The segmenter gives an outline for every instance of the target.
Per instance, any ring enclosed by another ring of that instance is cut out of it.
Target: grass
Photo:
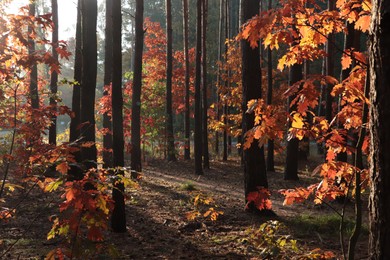
[[[292,227],[299,236],[309,236],[316,233],[324,237],[338,237],[339,233],[340,221],[341,220],[340,216],[334,214],[330,215],[314,215],[304,214],[288,220],[288,226]],[[344,221],[345,232],[346,236],[350,236],[354,227],[354,221],[349,218],[345,218]],[[367,232],[367,228],[363,226],[362,233]]]
[[[197,190],[196,186],[191,181],[187,181],[181,185],[180,189],[182,190],[189,191],[193,191]]]

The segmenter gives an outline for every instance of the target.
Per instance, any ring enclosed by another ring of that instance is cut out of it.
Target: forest
[[[349,259],[390,259],[390,91],[390,4],[382,0],[74,0],[0,0],[0,259]]]

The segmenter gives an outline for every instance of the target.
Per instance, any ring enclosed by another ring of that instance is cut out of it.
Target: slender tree
[[[190,157],[190,80],[189,47],[189,32],[188,34],[189,29],[188,20],[189,22],[188,0],[183,0],[183,34],[184,48],[185,70],[185,142],[184,159],[189,161]]]
[[[32,108],[37,109],[39,108],[39,104],[38,83],[38,73],[37,64],[33,65],[30,73],[30,77],[29,92],[31,103]],[[29,47],[28,49],[29,55],[33,55],[35,51],[35,42],[31,35],[33,32],[33,28],[29,26],[28,28],[28,32],[29,38],[28,37]],[[33,18],[36,14],[36,5],[35,0],[31,1],[30,0],[29,9],[29,15]]]
[[[141,148],[140,129],[141,125],[140,123],[141,101],[142,75],[142,63],[143,41],[144,35],[143,24],[144,2],[143,0],[136,0],[135,27],[135,45],[134,62],[133,85],[132,108],[132,113],[131,132],[132,136],[131,141],[132,146],[131,157],[131,161],[132,177],[136,177],[138,175],[137,172],[141,172],[142,168],[141,159]]]
[[[328,40],[326,46],[327,57],[326,58],[326,75],[334,77],[335,75],[334,53],[335,55],[334,47],[335,35],[333,34],[329,34],[328,36]],[[334,87],[330,84],[326,84],[326,97],[325,101],[326,103],[325,118],[329,121],[327,122],[331,122],[333,115],[333,98],[331,94],[332,88]],[[335,10],[335,1],[333,0],[328,0],[328,10],[331,11]]]
[[[206,47],[207,39],[207,20],[208,4],[208,0],[203,0],[202,3],[202,64],[203,100],[203,117],[202,115],[203,123],[203,166],[206,170],[210,168],[209,160],[208,137],[208,108],[207,95],[208,91],[207,82],[207,45]]]
[[[369,204],[369,228],[370,232],[369,247],[370,259],[390,259],[390,212],[389,208],[390,200],[390,139],[387,137],[390,129],[390,94],[389,90],[390,80],[390,53],[388,49],[390,45],[390,3],[387,1],[379,1],[373,1],[372,13],[370,45],[370,72],[371,76],[370,97],[370,116],[371,138],[370,147],[371,159],[370,176],[371,182]]]
[[[270,105],[272,104],[273,86],[273,73],[272,52],[271,48],[268,48],[267,51],[267,104]],[[275,171],[274,162],[274,141],[272,140],[268,140],[267,151],[267,170],[270,171]],[[272,0],[268,0],[268,10],[272,10]]]
[[[104,84],[105,88],[102,95],[106,96],[109,95],[109,91],[107,87],[111,86],[112,80],[113,64],[112,57],[113,51],[112,32],[113,28],[112,23],[112,0],[106,0],[105,31],[105,43],[104,74]],[[103,137],[103,162],[105,168],[112,167],[112,152],[109,150],[112,150],[112,124],[111,119],[107,112],[103,114],[103,127],[108,131]]]
[[[57,71],[52,71],[51,74],[50,85],[51,95],[50,100],[50,104],[52,107],[53,113],[52,118],[52,122],[49,129],[49,143],[55,145],[56,145],[57,129],[57,118],[56,114],[57,101],[56,97],[58,88],[58,75]],[[52,51],[52,55],[55,60],[58,61],[58,54],[56,48],[58,45],[58,7],[57,0],[51,0],[52,17],[53,25],[52,40],[53,46]]]
[[[195,111],[194,115],[195,119],[194,149],[195,161],[195,173],[199,175],[203,174],[202,165],[202,131],[201,98],[201,68],[202,46],[202,20],[201,22],[202,16],[202,0],[197,0],[197,15],[196,38],[196,58],[195,81]]]
[[[242,61],[242,76],[243,98],[242,108],[243,114],[242,127],[242,131],[244,134],[254,126],[254,115],[252,114],[246,113],[248,100],[257,99],[262,98],[261,85],[261,75],[260,62],[259,47],[251,48],[249,42],[245,41],[241,41]],[[244,176],[245,188],[245,199],[250,192],[256,191],[258,187],[268,187],[264,154],[264,148],[259,146],[256,142],[253,142],[249,148],[243,151]],[[242,24],[257,14],[259,9],[259,1],[247,0],[242,0],[241,5]],[[250,209],[254,210],[254,205],[250,205]]]
[[[286,156],[286,165],[284,173],[284,180],[299,180],[298,174],[298,170],[299,148],[299,140],[296,138],[292,138],[287,141]],[[290,68],[289,83],[290,86],[299,81],[302,80],[303,75],[302,74],[302,64],[295,64]],[[290,113],[295,110],[294,107],[289,107],[289,111]],[[294,97],[289,97],[288,103],[290,104]]]
[[[223,107],[224,125],[225,126],[223,134],[223,161],[227,161],[228,155],[228,123],[229,125],[228,116],[228,105],[227,98],[228,98],[226,94]],[[229,11],[228,4],[228,0],[225,0],[223,8],[224,8],[224,32],[225,38],[229,38],[229,14],[228,16]],[[228,45],[225,43],[224,45],[225,63],[228,63],[228,54],[227,56],[228,49]],[[225,89],[228,89],[229,81],[225,79],[224,83]]]
[[[82,77],[81,100],[81,110],[80,121],[83,125],[81,129],[82,142],[92,142],[94,145],[81,147],[81,155],[83,162],[87,169],[96,167],[97,155],[95,140],[95,95],[96,87],[97,65],[97,37],[96,33],[97,17],[97,0],[82,0],[82,66]]]
[[[172,104],[172,62],[173,64],[172,55],[172,45],[173,41],[172,36],[172,15],[171,10],[172,12],[171,0],[166,0],[166,33],[167,37],[166,60],[166,125],[167,147],[167,157],[168,161],[175,161],[176,159],[174,141],[173,119]]]
[[[123,121],[123,106],[122,83],[122,23],[121,0],[112,0],[112,43],[113,47],[112,56],[113,65],[112,78],[112,106],[113,140],[113,166],[117,168],[117,174],[122,175],[125,173],[119,168],[124,167],[124,144]],[[115,184],[112,194],[115,205],[112,215],[112,220],[111,225],[114,232],[126,232],[126,217],[125,212],[124,189],[123,183]]]
[[[223,31],[224,11],[224,0],[220,0],[219,3],[219,9],[220,7],[219,14],[219,25],[218,30],[219,34],[218,39],[219,43],[218,44],[218,61],[222,62],[222,50],[224,42]],[[217,100],[217,116],[217,120],[219,120],[221,116],[220,101],[220,96],[218,90],[218,89],[221,85],[222,84],[221,71],[220,67],[218,65],[217,80],[217,94],[216,92]],[[215,136],[215,152],[218,156],[219,152],[219,133],[220,132],[216,131]]]

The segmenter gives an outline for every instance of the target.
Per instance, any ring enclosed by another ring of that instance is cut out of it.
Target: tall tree
[[[113,166],[118,167],[117,174],[122,175],[125,173],[119,168],[124,167],[124,143],[123,120],[123,105],[122,82],[122,21],[121,0],[112,0],[112,43],[113,47],[112,56],[113,65],[112,78],[112,106],[113,140]],[[115,205],[112,215],[111,225],[114,232],[126,232],[126,218],[125,211],[124,188],[123,182],[115,185],[112,194]]]
[[[259,47],[251,48],[249,42],[243,40],[241,43],[242,61],[242,84],[243,90],[242,109],[243,113],[242,126],[243,135],[254,126],[254,115],[252,114],[246,113],[248,100],[257,99],[262,98],[261,83],[261,76]],[[243,151],[244,176],[245,186],[245,199],[250,192],[257,191],[258,187],[268,188],[268,184],[266,172],[266,168],[264,154],[264,148],[259,146],[256,142],[252,142],[251,146]],[[241,17],[242,24],[257,14],[259,9],[259,1],[247,0],[242,0],[241,5]],[[250,205],[251,209],[255,209],[254,204]]]
[[[144,2],[143,0],[136,0],[135,27],[135,45],[134,62],[133,85],[132,108],[131,136],[132,135],[131,141],[132,147],[131,156],[131,160],[132,178],[137,176],[136,172],[141,172],[142,168],[141,159],[141,147],[140,130],[141,126],[140,122],[141,102],[142,74],[143,43],[144,35],[143,24]]]
[[[166,0],[166,33],[167,37],[166,58],[166,125],[167,147],[167,157],[168,161],[175,161],[176,159],[174,141],[173,119],[172,104],[172,66],[173,62],[172,55],[172,45],[173,41],[172,34],[172,11],[171,0]]]
[[[196,57],[195,80],[195,108],[194,112],[195,122],[194,145],[195,167],[195,173],[199,175],[203,174],[202,165],[202,131],[201,98],[201,68],[202,46],[202,4],[202,0],[197,0],[197,7],[196,12],[197,16],[196,37]]]
[[[80,121],[82,125],[81,130],[82,142],[92,142],[94,145],[81,147],[81,155],[83,162],[87,169],[96,167],[97,155],[95,140],[95,110],[94,112],[95,105],[97,66],[97,36],[96,32],[97,18],[97,0],[82,0],[82,7],[81,11],[82,15],[82,75],[81,102],[81,110]]]
[[[389,1],[377,1],[373,1],[370,44],[370,72],[371,76],[370,97],[370,116],[371,138],[370,147],[371,152],[370,183],[371,187],[370,191],[369,208],[369,226],[370,232],[369,247],[370,259],[390,259],[390,210],[389,206],[390,202],[390,140],[387,135],[390,129],[390,94],[389,90],[390,80],[390,52],[388,51],[390,44],[390,5]]]
[[[104,71],[104,84],[105,88],[102,95],[106,96],[109,95],[109,86],[111,86],[112,79],[113,65],[112,57],[113,51],[112,32],[113,28],[112,23],[112,0],[106,0],[105,31],[105,46]],[[107,111],[103,115],[103,126],[107,131],[103,137],[103,162],[105,168],[112,167],[112,152],[109,150],[112,150],[112,124],[111,119]]]
[[[57,98],[56,98],[58,87],[58,75],[57,71],[52,71],[51,74],[50,85],[51,95],[50,100],[50,104],[52,107],[53,113],[52,118],[52,122],[49,129],[49,143],[56,145],[57,129],[57,118],[56,114],[57,106]],[[59,23],[58,22],[58,7],[57,0],[51,0],[52,17],[53,25],[52,40],[53,46],[52,51],[52,55],[54,60],[58,61],[58,55],[57,51],[58,41],[58,31],[59,33],[58,27]]]
[[[30,96],[31,104],[32,108],[37,109],[39,108],[39,104],[38,83],[38,71],[37,66],[35,63],[32,67],[30,74],[29,94]],[[33,55],[35,51],[35,42],[33,38],[31,36],[33,32],[33,28],[29,25],[28,30],[29,39],[28,37],[29,47],[28,49],[29,55]],[[33,18],[36,14],[36,5],[35,0],[31,1],[30,0],[29,9],[29,15]]]
[[[185,142],[184,159],[189,161],[190,157],[190,70],[189,65],[190,67],[189,60],[189,24],[188,26],[189,21],[188,0],[183,0],[183,38],[185,66]]]
[[[228,106],[227,95],[225,95],[225,98],[223,108],[224,125],[223,140],[223,161],[227,161],[228,155]],[[229,36],[229,15],[228,0],[224,0],[224,32],[225,37],[224,42]],[[228,46],[226,42],[225,41],[224,47],[225,47],[224,51],[225,57],[225,63],[228,63]],[[229,81],[225,79],[224,83],[225,89],[228,89]]]
[[[272,52],[271,48],[268,48],[267,51],[267,104],[270,105],[272,104],[273,86],[273,74]],[[267,170],[270,171],[275,171],[274,162],[274,141],[272,140],[268,140],[267,151]],[[272,10],[272,0],[268,0],[268,10]]]
[[[70,129],[70,136],[69,141],[72,142],[76,141],[79,137],[80,133],[78,127],[80,123],[80,105],[81,91],[82,69],[82,46],[81,23],[81,0],[78,0],[77,9],[76,35],[75,37],[76,43],[75,49],[74,70],[74,78],[75,84],[73,84],[72,101],[72,105],[73,117],[71,118]]]
[[[284,174],[284,180],[299,180],[298,174],[298,170],[299,148],[299,140],[294,137],[287,141],[286,156],[286,164]],[[302,70],[302,64],[295,64],[290,68],[289,83],[290,86],[299,81],[303,79]],[[288,103],[290,104],[294,97],[289,97]],[[294,111],[294,107],[289,107],[289,112]]]
[[[206,170],[210,168],[209,160],[208,137],[208,105],[207,94],[208,90],[207,83],[207,52],[206,54],[207,48],[206,44],[207,42],[206,34],[207,36],[207,20],[208,4],[208,0],[203,0],[202,3],[202,65],[203,99],[203,117],[202,115],[203,123],[203,166]]]
[[[224,0],[220,0],[219,3],[219,16],[218,37],[218,61],[221,62],[222,60],[222,47],[224,42],[223,31],[224,11]],[[218,88],[220,87],[222,83],[221,72],[220,66],[218,66],[217,77],[217,91],[216,95],[217,97],[216,103],[218,104],[216,110],[217,108],[217,120],[219,120],[221,116],[221,110],[219,105],[220,103],[220,96],[218,92]],[[220,132],[216,131],[215,136],[215,152],[218,156],[219,152],[219,133]]]

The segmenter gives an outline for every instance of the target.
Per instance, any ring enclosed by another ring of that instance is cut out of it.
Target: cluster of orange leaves
[[[301,140],[306,137],[319,143],[324,143],[327,150],[326,163],[318,167],[315,172],[324,178],[321,183],[305,188],[299,188],[281,191],[286,197],[285,204],[304,201],[313,195],[315,203],[334,199],[353,190],[354,185],[353,178],[358,171],[362,176],[362,185],[367,182],[366,169],[358,169],[353,165],[336,161],[337,154],[344,152],[351,154],[356,150],[350,137],[354,133],[358,133],[361,128],[368,125],[362,125],[362,113],[364,105],[370,105],[364,93],[367,65],[366,54],[352,48],[344,50],[340,61],[342,70],[350,70],[349,76],[341,82],[329,75],[305,75],[305,79],[295,83],[283,94],[291,99],[290,106],[293,110],[287,117],[290,126],[287,136],[287,140],[294,138]],[[336,34],[347,33],[347,24],[354,24],[354,29],[365,33],[369,30],[371,6],[370,0],[337,0],[334,9],[323,8],[323,3],[311,0],[302,0],[296,1],[280,0],[275,8],[262,12],[248,21],[243,27],[237,38],[249,41],[252,47],[257,47],[261,38],[264,47],[279,50],[282,45],[286,52],[279,57],[278,69],[282,70],[296,64],[300,64],[325,58],[328,54],[323,50],[330,34]],[[259,145],[263,145],[268,139],[283,139],[284,126],[276,123],[287,121],[282,119],[287,115],[280,114],[280,120],[272,120],[278,116],[269,112],[278,110],[274,105],[266,107],[263,100],[253,100],[248,103],[248,113],[255,113],[255,127],[247,132],[244,148],[248,148],[254,140],[258,140]],[[320,105],[321,86],[332,86],[331,96],[340,98],[339,111],[333,107],[334,118],[330,121],[311,112]],[[365,136],[362,150],[364,154],[368,156],[369,137]]]

